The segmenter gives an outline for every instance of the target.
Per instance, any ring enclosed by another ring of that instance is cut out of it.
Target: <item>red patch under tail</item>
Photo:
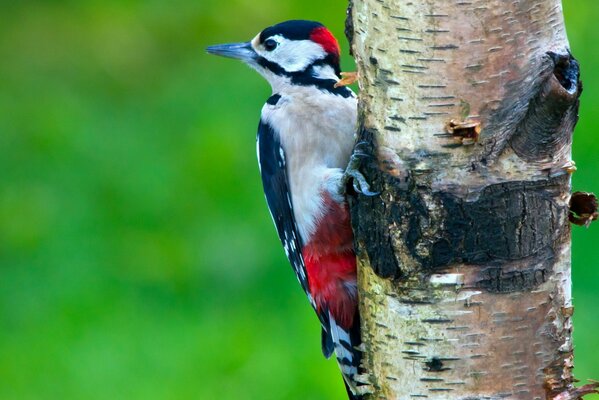
[[[350,223],[348,208],[346,204],[338,204],[326,195],[325,202],[328,211],[323,218],[319,221],[318,226],[309,243],[304,246],[303,253],[311,293],[316,302],[319,312],[326,309],[331,313],[339,325],[346,329],[352,327],[357,308],[356,285],[356,265],[355,254],[353,250],[353,236]]]

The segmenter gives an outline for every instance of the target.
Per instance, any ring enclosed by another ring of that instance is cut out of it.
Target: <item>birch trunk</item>
[[[563,399],[579,397],[573,390],[572,317],[568,207],[570,197],[571,139],[577,116],[580,86],[577,62],[570,55],[560,0],[419,0],[354,0],[349,12],[348,33],[360,75],[360,138],[372,144],[372,156],[362,168],[380,197],[358,197],[351,206],[359,261],[359,277],[365,374],[363,378],[373,392],[368,399]]]

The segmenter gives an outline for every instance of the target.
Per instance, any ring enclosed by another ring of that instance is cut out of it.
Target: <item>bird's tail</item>
[[[356,394],[353,393],[352,390],[347,383],[347,382],[344,381],[344,382],[348,397],[348,400],[363,400],[363,396]]]
[[[358,395],[358,389],[359,383],[355,380],[360,371],[361,353],[357,348],[361,345],[360,332],[360,323],[358,314],[356,313],[353,324],[349,329],[345,329],[337,324],[333,316],[329,312],[329,328],[330,340],[323,339],[323,353],[325,350],[324,343],[329,342],[329,349],[333,349],[344,380],[348,394],[349,400],[361,400],[362,396]]]

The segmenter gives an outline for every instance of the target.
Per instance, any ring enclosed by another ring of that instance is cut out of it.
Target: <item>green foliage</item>
[[[345,2],[214,1],[89,1],[0,2],[0,304],[0,399],[273,399],[338,399],[344,391],[334,362],[321,358],[318,327],[280,248],[264,203],[254,152],[258,113],[270,89],[254,72],[232,61],[210,57],[202,50],[209,44],[249,39],[268,24],[294,18],[317,19],[331,27],[347,50],[343,34]],[[578,7],[565,2],[573,51],[583,64],[586,91],[575,142],[575,157],[579,170],[574,177],[575,189],[598,192],[599,144],[593,138],[599,124],[591,115],[599,106],[599,55],[595,47],[599,6],[590,2]],[[596,377],[593,350],[599,348],[599,315],[594,311],[598,228],[574,229],[574,292],[576,308],[577,375],[581,379]],[[344,65],[351,70],[351,60],[346,56]]]

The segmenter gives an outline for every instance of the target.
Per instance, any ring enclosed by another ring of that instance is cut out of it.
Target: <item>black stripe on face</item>
[[[330,79],[318,79],[311,76],[305,75],[292,76],[290,81],[294,84],[304,86],[314,86],[323,91],[328,92],[332,94],[341,96],[345,98],[348,98],[352,96],[351,90],[345,86],[335,87],[337,81]]]
[[[287,76],[291,73],[289,73],[278,64],[260,56],[260,57],[257,58],[257,63],[262,67],[269,70],[270,71],[277,75],[283,76]]]
[[[336,81],[332,79],[321,79],[317,78],[312,75],[312,69],[314,66],[325,65],[331,66],[338,75],[339,67],[338,65],[331,65],[329,57],[326,58],[315,61],[304,70],[295,72],[289,72],[276,63],[268,60],[263,57],[258,57],[257,62],[261,67],[266,69],[277,75],[289,77],[292,84],[304,86],[315,86],[321,90],[347,98],[352,96],[352,93],[350,89],[346,87],[335,87]]]

